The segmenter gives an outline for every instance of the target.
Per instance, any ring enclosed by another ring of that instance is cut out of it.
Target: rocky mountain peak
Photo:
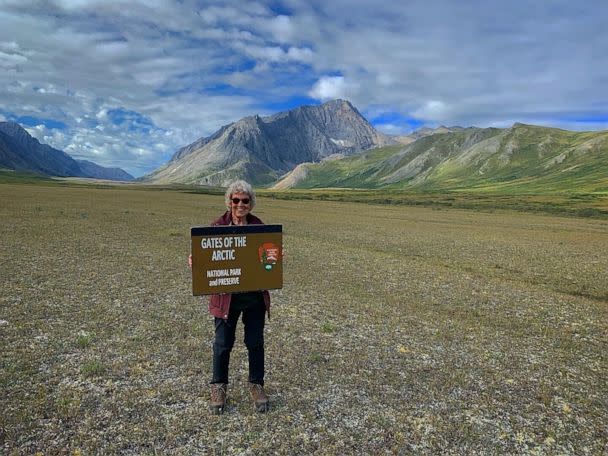
[[[26,130],[17,123],[9,121],[3,121],[5,122],[0,122],[0,131],[5,132],[3,133],[9,134],[9,133],[14,136],[18,134],[27,134]]]
[[[1,132],[9,136],[15,140],[23,144],[39,144],[38,140],[30,135],[22,126],[17,123],[8,121],[10,122],[0,122],[0,132]]]
[[[340,99],[336,99],[327,102],[321,105],[320,105],[323,109],[331,111],[346,113],[352,111],[360,115],[359,113],[349,101]]]
[[[349,155],[367,149],[395,143],[393,139],[379,132],[346,100],[333,100],[317,106],[303,106],[266,117],[256,115],[246,117],[219,130],[208,138],[202,138],[176,152],[169,163],[147,176],[147,180],[162,183],[176,182],[209,185],[223,185],[237,177],[250,179],[254,184],[265,184],[277,179],[281,175],[290,171],[300,163],[322,161],[325,157],[335,154]]]

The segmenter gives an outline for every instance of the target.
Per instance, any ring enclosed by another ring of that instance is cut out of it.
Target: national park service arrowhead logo
[[[259,260],[263,267],[267,271],[271,271],[276,264],[280,258],[280,253],[279,248],[276,244],[267,242],[269,243],[264,243],[259,247],[258,252],[259,256]]]

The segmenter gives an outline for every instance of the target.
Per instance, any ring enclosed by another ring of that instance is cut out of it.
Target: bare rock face
[[[159,183],[186,183],[204,185],[226,185],[231,179],[242,178],[259,185],[270,183],[303,162],[318,162],[333,154],[351,155],[364,150],[395,143],[393,139],[375,130],[369,123],[348,101],[334,100],[319,106],[304,106],[268,117],[250,116],[223,127],[208,138],[202,138],[176,152],[169,162],[144,179]]]

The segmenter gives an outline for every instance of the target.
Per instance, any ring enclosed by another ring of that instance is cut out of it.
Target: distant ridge
[[[569,192],[608,193],[608,131],[592,132],[576,132],[516,123],[510,128],[459,128],[440,134],[424,135],[407,145],[385,147],[335,161],[301,165],[274,185],[276,189],[341,187],[350,188],[396,188],[429,191],[455,190],[546,193],[551,192]]]
[[[76,160],[64,152],[41,143],[18,124],[13,122],[0,122],[0,168],[4,168],[19,171],[28,171],[48,176],[69,177],[81,177],[127,181],[132,181],[134,177],[120,168],[106,168],[89,161],[81,160]]]
[[[409,144],[423,137],[430,136],[436,134],[449,133],[463,130],[465,128],[459,126],[447,127],[443,125],[435,128],[424,127],[408,135],[402,136],[404,135],[394,136],[394,139],[398,142],[402,144]]]
[[[117,167],[104,167],[90,161],[76,159],[77,162],[81,170],[86,177],[109,180],[124,181],[130,181],[134,180],[134,176],[133,176],[122,169]]]
[[[202,138],[176,152],[170,161],[143,179],[155,183],[183,183],[203,185],[225,185],[234,178],[244,178],[257,185],[270,184],[302,162],[318,162],[331,155],[340,154],[347,156],[369,149],[397,143],[394,139],[374,129],[371,125],[347,100],[334,100],[318,106],[304,106],[267,117],[251,116],[225,126],[209,137]]]

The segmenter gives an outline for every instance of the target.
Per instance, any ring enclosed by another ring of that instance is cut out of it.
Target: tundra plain
[[[336,202],[260,198],[253,212],[267,223],[283,224],[286,254],[284,289],[272,292],[273,306],[266,329],[267,387],[273,401],[269,414],[256,414],[246,391],[247,357],[240,326],[232,359],[228,409],[223,416],[213,416],[207,411],[213,326],[203,298],[192,296],[187,258],[190,248],[189,227],[207,224],[224,210],[222,196],[145,189],[0,183],[0,342],[0,454],[445,454],[604,454],[608,453],[608,224],[607,220],[524,213]]]

